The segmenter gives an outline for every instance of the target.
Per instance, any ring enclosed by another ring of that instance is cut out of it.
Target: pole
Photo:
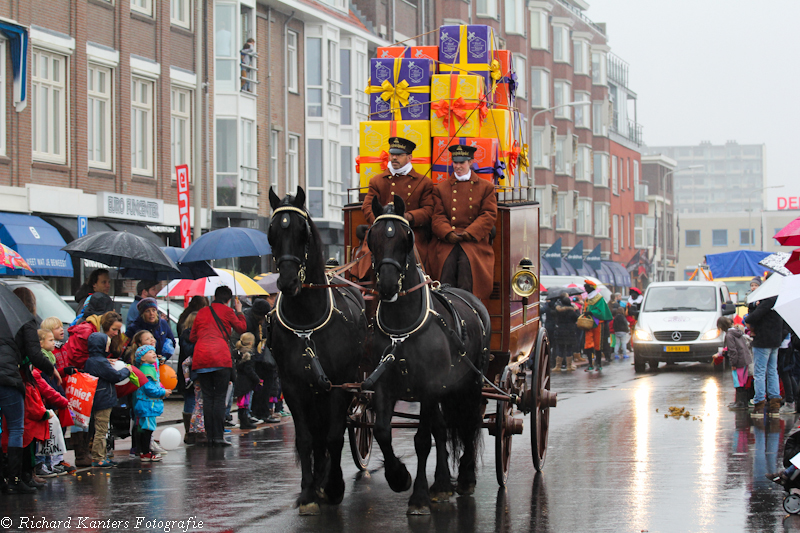
[[[203,46],[204,42],[203,29],[203,18],[204,2],[196,2],[196,26],[195,30],[196,40],[196,81],[194,99],[193,145],[194,149],[191,176],[194,180],[193,198],[194,206],[194,218],[193,239],[198,239],[201,235],[202,207],[202,182],[201,178],[202,156],[202,145],[201,140],[203,133],[200,117],[200,111],[202,107],[203,73]]]

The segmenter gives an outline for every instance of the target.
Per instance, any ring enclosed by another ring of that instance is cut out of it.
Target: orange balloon
[[[177,375],[174,369],[166,364],[161,364],[159,370],[160,378],[160,382],[165,389],[170,390],[174,390],[177,385],[178,380]]]

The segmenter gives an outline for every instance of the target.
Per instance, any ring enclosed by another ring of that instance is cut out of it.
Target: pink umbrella
[[[34,273],[34,271],[25,260],[19,254],[19,253],[8,247],[0,243],[0,266],[6,267],[10,269],[23,269]]]
[[[795,274],[800,274],[800,247],[792,252],[790,257],[784,266],[788,270]]]
[[[787,246],[800,246],[800,216],[787,225],[776,234],[774,238],[782,245]]]

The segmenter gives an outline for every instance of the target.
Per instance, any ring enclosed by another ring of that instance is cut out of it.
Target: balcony
[[[259,83],[257,79],[257,74],[258,70],[257,65],[257,61],[258,55],[254,52],[248,52],[242,49],[241,53],[240,68],[240,86],[242,92],[256,95],[256,87]]]
[[[628,81],[629,65],[622,59],[610,52],[607,57],[607,74],[609,79],[626,88],[628,87]]]
[[[610,128],[611,131],[619,135],[628,141],[638,146],[643,145],[642,125],[632,120],[623,118],[619,116],[619,112],[615,110],[612,117]]]
[[[649,193],[649,186],[646,182],[639,182],[634,184],[634,197],[635,201],[640,202],[647,201],[647,197]]]

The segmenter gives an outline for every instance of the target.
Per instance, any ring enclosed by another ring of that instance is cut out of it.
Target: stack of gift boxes
[[[362,193],[366,191],[370,178],[385,171],[388,164],[388,138],[398,136],[408,139],[416,144],[412,162],[416,171],[431,178],[435,184],[445,179],[452,171],[449,146],[456,144],[476,146],[475,165],[480,176],[502,187],[512,183],[519,151],[513,136],[513,93],[515,85],[510,50],[494,50],[494,35],[491,27],[479,25],[440,26],[439,46],[379,47],[376,58],[370,60],[370,82],[367,88],[370,110],[370,120],[360,124],[360,154],[356,162]]]

